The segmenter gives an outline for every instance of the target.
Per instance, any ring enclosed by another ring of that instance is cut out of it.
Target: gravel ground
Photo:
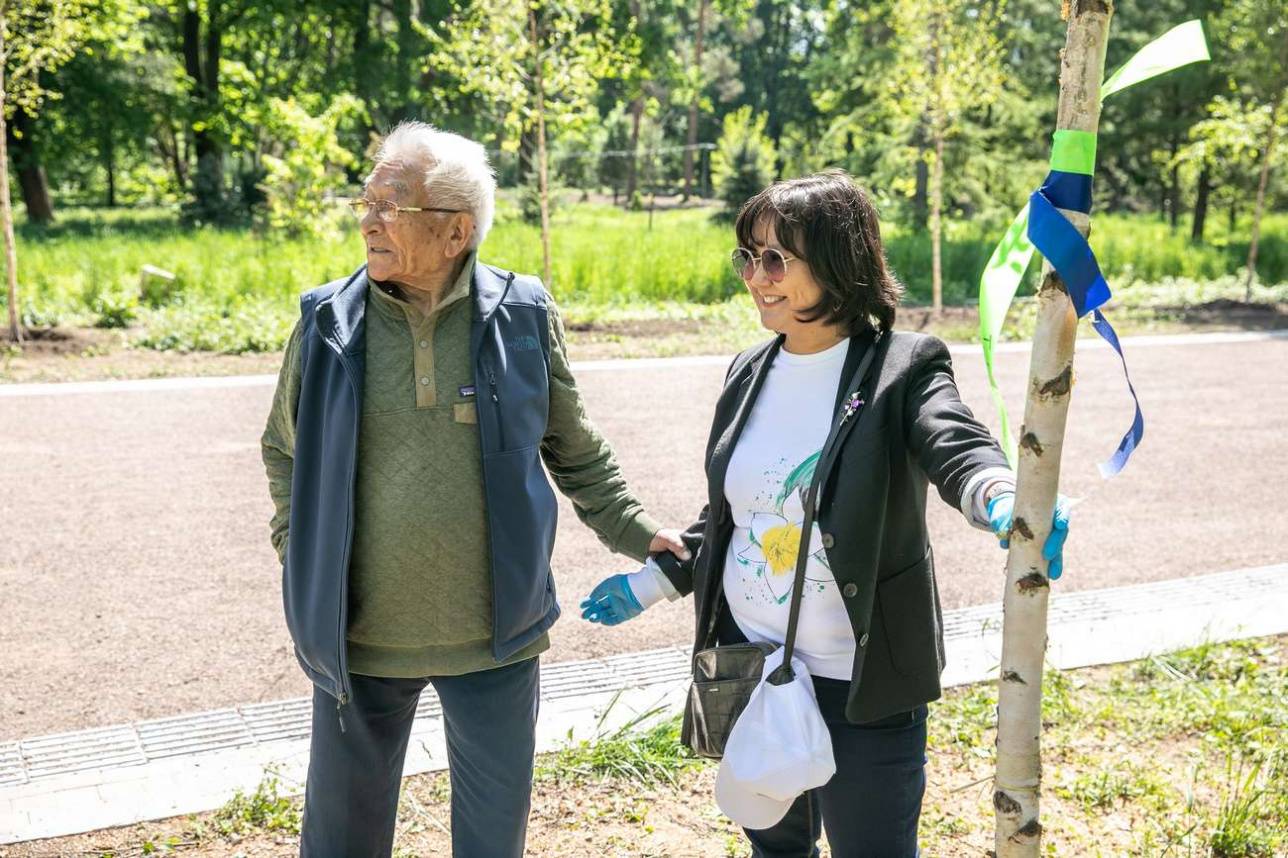
[[[4,537],[0,542],[0,740],[305,695],[310,687],[294,662],[281,613],[279,568],[268,542],[269,503],[258,445],[272,387],[96,393],[0,398],[0,516]],[[1288,339],[1261,342],[1127,347],[1131,370],[1146,417],[1146,438],[1125,473],[1104,484],[1094,466],[1110,454],[1131,421],[1131,405],[1116,357],[1106,349],[1085,349],[1077,359],[1078,380],[1065,444],[1063,491],[1087,500],[1074,514],[1064,576],[1055,592],[1174,578],[1288,560],[1288,524],[1280,498],[1288,473],[1284,431],[1288,416]],[[631,484],[656,517],[681,527],[699,511],[704,493],[701,456],[724,364],[680,365],[602,369],[579,374],[589,412],[613,443]],[[606,551],[564,503],[554,565],[565,618],[553,628],[550,661],[578,659],[689,642],[693,615],[688,601],[664,605],[615,630],[592,626],[577,619],[574,606],[601,576],[632,565]],[[934,499],[930,515],[945,609],[998,600],[1004,556],[988,535],[967,527],[955,511]],[[994,421],[978,353],[963,353],[955,362],[964,399],[990,424]],[[1000,355],[999,377],[1018,427],[1028,361],[1026,352]]]

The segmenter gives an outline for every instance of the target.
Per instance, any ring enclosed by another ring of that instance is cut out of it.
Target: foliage
[[[340,96],[319,115],[313,116],[293,100],[272,99],[268,115],[274,154],[263,155],[265,174],[262,186],[267,202],[267,222],[270,227],[295,235],[324,233],[334,226],[326,216],[334,213],[329,197],[344,187],[347,181],[343,169],[354,165],[357,158],[340,144],[337,136],[340,125],[358,114],[362,106],[353,96]]]
[[[151,348],[240,352],[280,349],[298,314],[297,296],[305,290],[351,273],[362,261],[362,246],[352,225],[341,235],[280,236],[249,230],[181,230],[171,209],[67,211],[55,227],[19,229],[29,299],[22,307],[29,324],[95,325],[117,301],[130,308],[132,336]],[[707,318],[744,291],[727,260],[735,240],[728,226],[713,222],[711,207],[659,212],[629,212],[603,204],[563,204],[558,206],[554,238],[556,298],[564,307],[577,306],[581,317],[600,319],[629,307],[632,318],[670,306],[684,318]],[[1155,217],[1114,215],[1094,218],[1092,240],[1119,304],[1165,314],[1190,305],[1243,299],[1242,284],[1235,275],[1247,252],[1247,238],[1241,223],[1231,232],[1216,223],[1206,245],[1195,245]],[[944,239],[945,297],[949,303],[971,303],[1000,224],[950,223]],[[496,225],[481,251],[485,261],[530,273],[541,264],[538,228],[523,222],[513,193],[501,197]],[[909,289],[906,303],[924,303],[930,298],[926,234],[895,225],[882,230],[890,264]],[[1266,219],[1263,252],[1265,283],[1254,287],[1253,299],[1267,304],[1288,303],[1288,216],[1274,214]],[[133,306],[143,265],[159,265],[177,276],[162,292],[150,288],[141,306]],[[1028,331],[1032,322],[1017,305],[1014,335]],[[1032,293],[1036,264],[1021,295]],[[334,219],[349,218],[337,209]]]
[[[997,102],[1007,81],[1002,66],[1004,46],[997,32],[1005,4],[1004,0],[983,4],[969,0],[904,0],[898,3],[891,20],[892,62],[882,77],[884,99],[892,113],[892,126],[909,168],[915,159],[934,160],[933,142],[950,143],[961,135],[964,124],[982,122],[988,109]],[[903,190],[910,195],[914,189],[904,182]],[[913,171],[905,168],[904,175],[909,177]]]
[[[213,815],[214,830],[222,836],[253,834],[262,831],[277,831],[293,834],[300,833],[301,813],[299,805],[288,798],[279,795],[279,782],[275,776],[270,775],[262,779],[253,793],[249,796],[240,791]]]
[[[429,71],[451,77],[462,97],[477,97],[494,123],[485,139],[502,141],[502,147],[517,150],[521,136],[535,127],[537,111],[532,75],[536,62],[540,62],[546,102],[542,105],[549,133],[556,135],[563,129],[581,128],[597,119],[591,100],[600,81],[620,75],[629,65],[635,43],[629,33],[617,34],[609,25],[612,15],[607,0],[536,0],[531,4],[538,22],[538,45],[530,44],[527,0],[482,0],[464,7],[430,34],[433,49],[427,60]]]
[[[1043,175],[1054,114],[1063,21],[1048,0],[880,0],[855,6],[814,0],[711,0],[707,5],[702,64],[693,63],[697,4],[666,0],[538,0],[535,6],[553,175],[568,187],[675,191],[682,179],[684,156],[677,151],[646,160],[601,152],[674,147],[686,142],[689,105],[696,105],[699,142],[717,141],[727,117],[749,108],[774,148],[768,178],[843,166],[872,192],[889,222],[918,231],[927,218],[934,129],[945,133],[943,207],[947,218],[1001,220],[1012,214]],[[528,43],[527,4],[514,0],[361,3],[227,0],[216,7],[143,0],[12,0],[10,31],[48,71],[27,81],[42,90],[41,110],[31,126],[25,163],[40,165],[61,204],[102,201],[109,205],[185,201],[196,222],[241,222],[262,199],[272,158],[283,159],[299,128],[279,121],[285,103],[316,119],[345,99],[356,99],[361,112],[336,126],[334,141],[352,160],[329,159],[329,178],[359,179],[374,134],[405,118],[421,118],[486,142],[510,186],[528,183],[535,149],[532,51]],[[1272,0],[1162,0],[1147,4],[1118,4],[1108,47],[1107,68],[1113,69],[1148,41],[1186,18],[1205,19],[1214,61],[1181,69],[1108,101],[1102,114],[1096,210],[1162,212],[1175,226],[1205,190],[1211,206],[1239,220],[1257,183],[1259,164],[1226,143],[1253,129],[1283,89],[1283,4]],[[1267,208],[1281,210],[1288,188],[1283,169],[1271,170]],[[195,54],[185,55],[183,33],[189,22],[200,32]],[[304,212],[260,220],[300,229]],[[295,185],[312,169],[297,163],[285,184]]]
[[[12,0],[0,5],[0,20],[5,28],[5,102],[6,118],[11,118],[15,110],[21,109],[34,116],[47,98],[59,98],[59,92],[48,87],[44,76],[66,64],[94,37],[107,41],[125,38],[141,11],[130,0]]]
[[[754,116],[751,107],[744,107],[725,116],[721,138],[712,158],[713,181],[724,206],[721,216],[730,221],[746,200],[762,190],[772,182],[775,176],[776,151],[773,143],[766,134],[767,115]]]

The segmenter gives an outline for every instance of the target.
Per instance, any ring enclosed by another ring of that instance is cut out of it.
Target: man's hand
[[[582,612],[581,616],[585,620],[610,626],[619,624],[635,617],[642,613],[644,609],[634,594],[625,574],[617,574],[603,580],[593,589],[591,593],[580,605]]]
[[[1048,576],[1052,581],[1061,577],[1063,565],[1062,558],[1062,549],[1068,534],[1068,499],[1060,494],[1053,512],[1052,528],[1044,544],[1042,552],[1043,558],[1049,561]],[[1009,548],[1009,538],[1012,527],[1014,500],[1014,492],[1004,491],[997,494],[988,501],[987,508],[990,527],[999,539],[1000,548]]]
[[[665,551],[669,551],[681,560],[687,561],[691,558],[691,554],[681,539],[681,530],[665,528],[658,531],[650,543],[649,548],[650,553]]]

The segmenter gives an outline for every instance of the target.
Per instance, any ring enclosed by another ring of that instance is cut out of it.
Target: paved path
[[[279,570],[267,540],[268,500],[257,446],[272,386],[256,379],[194,387],[168,382],[59,390],[1,388],[0,589],[0,740],[303,696],[309,690],[292,657],[281,614]],[[1113,352],[1083,343],[1064,459],[1065,493],[1088,498],[1075,514],[1061,590],[1098,588],[1272,564],[1288,559],[1288,518],[1283,509],[1283,486],[1288,480],[1288,338],[1215,337],[1127,342],[1132,374],[1146,414],[1146,439],[1125,473],[1109,483],[1100,482],[1094,463],[1108,456],[1131,419],[1131,406]],[[578,373],[590,413],[615,445],[627,476],[650,509],[665,521],[683,524],[696,515],[704,494],[700,457],[726,361],[683,359],[672,362],[587,365]],[[944,607],[955,608],[998,600],[1003,556],[987,535],[966,527],[957,513],[934,499],[930,513]],[[553,632],[552,662],[689,643],[692,618],[688,602],[661,606],[617,630],[588,626],[569,610]],[[554,563],[561,600],[571,610],[601,575],[628,567],[579,526],[565,502]],[[977,348],[963,347],[955,363],[963,396],[986,421],[993,421]],[[1009,348],[999,358],[1000,379],[1018,422],[1028,354]]]

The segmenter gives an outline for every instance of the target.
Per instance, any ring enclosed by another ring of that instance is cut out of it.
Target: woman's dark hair
[[[751,233],[758,224],[772,225],[779,243],[790,254],[805,262],[824,293],[820,301],[797,316],[803,322],[823,321],[839,325],[851,335],[876,327],[885,332],[891,329],[903,287],[887,267],[879,229],[877,213],[866,193],[842,170],[831,170],[801,178],[777,182],[746,201],[736,217],[735,231],[740,246],[755,250]]]

